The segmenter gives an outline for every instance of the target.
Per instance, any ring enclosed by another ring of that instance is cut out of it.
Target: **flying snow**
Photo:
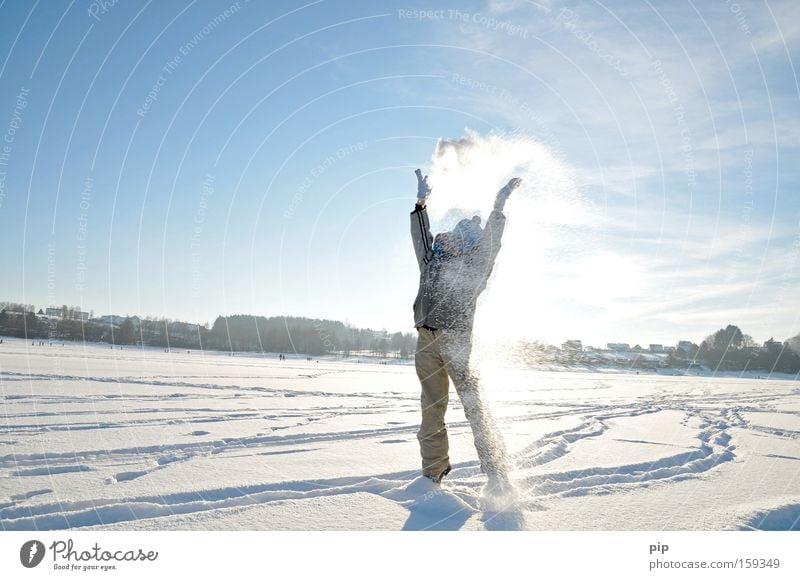
[[[428,206],[435,232],[449,230],[462,218],[479,215],[484,223],[492,209],[496,194],[512,177],[522,177],[522,186],[512,194],[505,208],[507,223],[500,253],[490,283],[479,304],[475,327],[476,339],[520,338],[540,338],[553,334],[553,329],[569,328],[570,311],[558,314],[557,302],[569,293],[584,270],[575,267],[595,244],[592,239],[597,222],[591,205],[578,189],[572,168],[558,157],[549,147],[523,134],[480,134],[469,130],[460,139],[439,139],[428,175],[433,191]],[[580,321],[576,319],[574,325],[578,329]]]

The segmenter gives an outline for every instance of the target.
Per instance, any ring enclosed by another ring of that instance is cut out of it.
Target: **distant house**
[[[649,344],[649,351],[653,353],[662,353],[664,352],[664,348],[662,344]]]
[[[629,343],[607,343],[607,349],[612,351],[623,352],[629,352],[631,349]]]
[[[775,341],[773,337],[772,337],[763,343],[763,350],[770,352],[777,352],[781,351],[784,347],[784,343],[779,341]]]
[[[582,352],[583,349],[581,340],[568,340],[562,344],[562,350],[570,352]]]
[[[697,351],[699,347],[691,341],[682,340],[677,343],[676,351],[686,354],[691,354]]]
[[[633,348],[632,346],[631,352],[637,353],[641,353],[644,349],[638,344],[636,344]]]
[[[48,307],[45,311],[45,315],[49,317],[57,317],[59,318],[63,316],[63,312],[62,308]]]
[[[77,309],[72,311],[72,319],[75,320],[88,321],[89,319],[89,313]]]

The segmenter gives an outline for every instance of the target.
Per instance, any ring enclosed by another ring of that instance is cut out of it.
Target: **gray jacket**
[[[478,297],[485,288],[499,250],[506,219],[502,211],[496,209],[491,212],[480,239],[467,253],[451,258],[433,255],[433,240],[426,208],[417,206],[410,216],[411,235],[420,269],[420,284],[414,307],[415,328],[424,326],[442,330],[471,331]]]

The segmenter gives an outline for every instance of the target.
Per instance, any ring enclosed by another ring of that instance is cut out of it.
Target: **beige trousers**
[[[417,435],[420,445],[423,475],[437,477],[449,467],[449,446],[445,421],[445,413],[448,405],[449,379],[453,381],[457,393],[462,403],[466,417],[472,429],[475,445],[482,469],[490,477],[507,477],[507,462],[505,445],[495,426],[492,416],[483,399],[478,374],[470,367],[471,345],[471,334],[457,332],[419,328],[419,334],[415,362],[416,371],[421,384],[422,421]]]

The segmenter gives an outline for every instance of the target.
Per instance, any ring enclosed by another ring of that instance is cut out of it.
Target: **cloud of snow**
[[[572,169],[545,145],[523,134],[479,134],[469,130],[460,139],[440,139],[433,155],[429,178],[433,191],[428,203],[434,232],[450,230],[460,218],[480,215],[484,223],[492,209],[497,191],[513,177],[522,177],[522,186],[512,194],[505,207],[507,223],[500,254],[488,287],[479,303],[475,329],[476,338],[542,338],[544,328],[563,323],[570,313],[556,314],[553,301],[558,298],[564,277],[552,274],[561,265],[585,257],[596,214],[576,186]]]

